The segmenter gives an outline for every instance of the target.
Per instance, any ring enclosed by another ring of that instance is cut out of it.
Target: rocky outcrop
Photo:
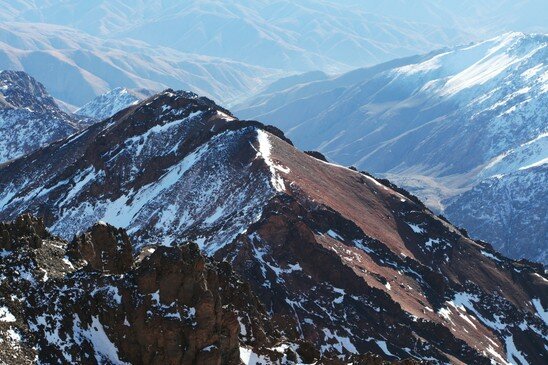
[[[121,274],[129,270],[133,264],[132,253],[132,247],[129,238],[124,230],[120,229],[113,229],[113,227],[101,222],[94,225],[85,233],[75,238],[69,246],[68,253],[71,257],[77,260],[84,260],[94,270],[115,274]]]
[[[28,246],[34,248],[39,248],[42,244],[43,239],[51,238],[52,236],[46,229],[43,221],[34,217],[29,214],[25,214],[18,217],[14,222],[8,223],[0,222],[0,249],[7,250],[17,249],[19,247],[23,247]]]
[[[3,239],[0,254],[0,342],[10,346],[0,346],[0,362],[8,364],[30,363],[37,359],[42,363],[185,364],[240,364],[240,346],[247,346],[257,353],[282,358],[283,352],[268,350],[282,340],[280,333],[269,323],[269,318],[257,299],[249,290],[249,286],[238,279],[228,264],[215,262],[205,258],[194,243],[171,247],[145,248],[136,260],[119,266],[114,265],[126,261],[124,250],[130,243],[125,232],[105,224],[96,225],[69,244],[48,234],[41,221],[27,215],[0,226]],[[35,236],[44,240],[40,246],[34,244]],[[120,255],[113,254],[116,248],[120,248]],[[65,255],[68,246],[69,260]]]

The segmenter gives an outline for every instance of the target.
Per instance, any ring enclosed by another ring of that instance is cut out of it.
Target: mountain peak
[[[102,120],[109,117],[126,108],[136,104],[140,101],[146,99],[154,94],[151,90],[145,89],[131,89],[123,87],[118,87],[98,96],[75,111],[75,114],[84,116],[98,120]]]
[[[0,163],[13,159],[27,153],[31,152],[52,142],[65,137],[77,131],[80,127],[80,121],[61,110],[42,84],[23,71],[4,70],[0,72],[0,136]]]
[[[53,99],[42,84],[23,71],[4,70],[0,72],[0,100],[5,101],[0,107],[7,109],[26,109],[31,112],[43,113],[44,112],[54,112],[59,111],[59,108]]]
[[[159,246],[171,252],[180,242],[193,241],[208,255],[228,263],[247,281],[279,329],[321,347],[322,356],[350,356],[370,352],[392,359],[415,358],[481,364],[508,358],[506,350],[516,348],[533,362],[541,360],[543,326],[538,309],[533,304],[545,299],[546,280],[538,267],[504,258],[482,242],[476,242],[393,185],[352,169],[322,161],[296,149],[282,135],[258,122],[237,120],[230,112],[209,99],[187,92],[168,89],[78,133],[0,168],[0,220],[10,220],[27,211],[44,216],[46,225],[53,233],[69,239],[92,226],[91,232],[75,240],[72,247],[82,252],[77,259],[89,261],[89,268],[118,273],[129,270],[128,242],[122,233],[97,221],[125,229],[132,240],[133,253],[139,255],[145,247]],[[121,263],[112,266],[102,258]]]

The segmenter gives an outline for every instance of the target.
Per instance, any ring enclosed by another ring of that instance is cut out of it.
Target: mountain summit
[[[0,71],[0,136],[0,163],[20,156],[30,152],[51,142],[65,137],[79,130],[78,120],[63,112],[48,93],[43,85],[22,71]]]
[[[75,114],[92,118],[99,121],[111,116],[119,111],[137,103],[142,100],[153,95],[152,91],[145,89],[131,89],[120,87],[118,87],[98,96],[75,111]]]
[[[100,221],[127,229],[135,254],[148,247],[173,246],[178,242],[195,241],[207,255],[230,263],[237,274],[246,281],[278,329],[288,337],[306,340],[318,347],[323,355],[351,359],[352,355],[371,352],[392,360],[408,358],[457,363],[543,363],[546,359],[544,344],[548,331],[544,309],[548,300],[548,282],[541,266],[507,259],[483,242],[470,239],[457,228],[428,210],[418,199],[389,182],[327,162],[300,151],[276,128],[253,121],[241,121],[212,101],[189,92],[166,90],[74,135],[0,167],[0,219],[12,220],[25,211],[44,217],[46,226],[55,234],[71,239]],[[258,357],[251,346],[242,348],[239,355]],[[238,320],[243,326],[254,321],[243,314]],[[240,338],[248,335],[245,329],[240,329]]]

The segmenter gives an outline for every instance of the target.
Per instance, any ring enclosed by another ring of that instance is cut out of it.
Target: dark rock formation
[[[120,229],[116,229],[103,223],[99,223],[92,226],[89,231],[75,238],[69,246],[68,255],[77,260],[83,260],[88,263],[93,270],[102,271],[106,273],[121,274],[129,270],[133,262],[132,255],[132,247],[129,238],[124,230]]]
[[[171,247],[146,248],[135,263],[126,253],[130,243],[125,232],[105,224],[97,224],[69,244],[47,233],[41,221],[25,214],[15,221],[1,224],[2,244],[0,254],[0,343],[0,362],[8,364],[30,363],[37,359],[42,363],[121,364],[240,364],[240,346],[247,346],[258,353],[281,358],[283,354],[269,349],[282,340],[279,332],[272,326],[266,313],[247,285],[238,279],[228,264],[215,262],[205,258],[194,243]],[[43,240],[41,245],[34,245],[35,236]],[[80,263],[82,259],[90,263],[84,270]],[[69,245],[70,261],[64,256]],[[239,323],[239,316],[247,319]],[[114,253],[118,247],[120,254]]]

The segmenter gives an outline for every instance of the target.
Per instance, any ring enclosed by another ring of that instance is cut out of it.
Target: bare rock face
[[[74,259],[84,260],[95,270],[115,274],[121,274],[130,269],[133,263],[131,242],[125,231],[121,229],[115,229],[111,226],[101,223],[97,223],[91,227],[89,231],[75,238],[70,245],[69,249],[69,253]]]
[[[169,364],[192,363],[207,364],[238,363],[239,359],[238,337],[239,327],[235,313],[223,308],[219,290],[218,276],[214,267],[208,266],[195,243],[185,246],[173,248],[161,247],[145,259],[136,270],[132,280],[137,292],[146,299],[129,304],[127,308],[135,306],[135,311],[130,311],[128,320],[135,333],[136,343],[126,343],[132,364],[140,360],[144,363]],[[157,306],[164,316],[151,316],[147,312],[150,306]],[[181,351],[182,346],[186,351]]]
[[[0,249],[8,250],[15,249],[19,246],[27,246],[37,248],[41,246],[43,239],[52,237],[46,229],[42,220],[35,218],[28,214],[19,216],[13,223],[4,223],[0,222]]]

